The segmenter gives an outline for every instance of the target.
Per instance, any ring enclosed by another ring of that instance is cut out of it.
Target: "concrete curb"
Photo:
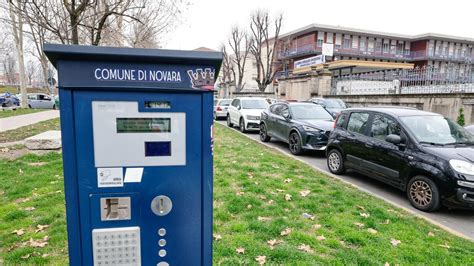
[[[422,219],[448,232],[452,234],[470,241],[474,242],[474,239],[473,239],[466,235],[422,215],[421,215],[410,209],[400,205],[397,203],[384,198],[365,189],[343,179],[338,176],[328,172],[299,158],[293,156],[287,153],[281,149],[262,142],[254,139],[247,135],[235,129],[234,131],[259,144],[279,152],[288,157],[294,159],[311,167],[321,173],[338,180],[370,195],[380,199],[417,217]],[[217,123],[229,130],[232,130],[221,123]]]

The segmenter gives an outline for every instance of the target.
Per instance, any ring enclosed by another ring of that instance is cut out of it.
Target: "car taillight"
[[[222,111],[221,107],[219,105],[217,108],[217,111]]]

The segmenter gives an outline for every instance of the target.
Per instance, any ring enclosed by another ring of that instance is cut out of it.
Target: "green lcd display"
[[[171,132],[171,118],[116,118],[117,129],[117,133],[167,133]]]

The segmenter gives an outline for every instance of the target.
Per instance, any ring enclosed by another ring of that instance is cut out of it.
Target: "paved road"
[[[0,119],[0,132],[14,129],[32,124],[52,119],[59,117],[59,110],[48,110],[50,111],[45,111],[34,113],[21,115],[10,117]]]
[[[341,179],[355,185],[365,191],[384,199],[417,215],[425,219],[432,221],[455,234],[464,236],[474,241],[474,211],[450,210],[443,208],[438,213],[428,213],[422,212],[412,207],[406,198],[405,193],[383,183],[353,172],[348,172],[347,174],[338,176]],[[304,161],[314,167],[331,175],[327,167],[326,158],[323,152],[315,152],[297,156],[291,154],[286,143],[271,140],[268,144],[268,146],[275,148],[288,155]],[[258,132],[244,134],[250,138],[260,142]],[[225,125],[225,122],[218,122]]]

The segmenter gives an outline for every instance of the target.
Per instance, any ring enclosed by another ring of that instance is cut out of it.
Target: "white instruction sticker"
[[[123,187],[123,169],[121,168],[97,168],[97,173],[98,187]]]
[[[138,182],[141,182],[142,177],[143,173],[143,168],[127,168],[126,170],[124,183]]]

